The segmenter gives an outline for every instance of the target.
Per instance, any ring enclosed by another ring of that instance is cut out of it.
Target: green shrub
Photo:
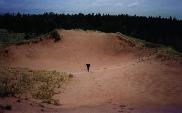
[[[54,42],[57,42],[61,40],[61,37],[58,31],[56,30],[52,31],[50,34],[51,38],[55,39],[54,40]]]

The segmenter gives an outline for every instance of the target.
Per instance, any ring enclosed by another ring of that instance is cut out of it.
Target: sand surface
[[[27,100],[22,100],[21,103],[17,103],[15,98],[10,98],[0,99],[0,103],[9,103],[13,105],[13,110],[8,112],[9,113],[35,113],[111,113],[182,113],[182,66],[181,61],[172,60],[170,61],[162,61],[156,58],[155,56],[156,50],[143,49],[132,46],[129,42],[118,38],[117,34],[111,33],[105,33],[89,31],[73,30],[59,30],[62,40],[55,43],[53,40],[49,39],[44,40],[38,43],[33,43],[17,46],[11,46],[7,48],[8,53],[2,53],[0,63],[17,67],[35,69],[56,70],[62,72],[68,72],[73,74],[74,78],[66,85],[63,93],[55,96],[55,98],[60,100],[62,106],[47,106],[42,108],[39,104],[31,102]],[[87,72],[85,64],[91,64],[91,72]]]

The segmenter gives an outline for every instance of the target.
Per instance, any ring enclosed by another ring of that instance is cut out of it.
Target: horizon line
[[[154,16],[150,15],[152,16],[140,15],[134,14],[120,13],[116,14],[112,13],[114,14],[110,13],[102,13],[98,12],[98,13],[93,12],[87,13],[80,12],[74,13],[74,10],[73,12],[71,11],[66,12],[66,11],[55,12],[51,11],[45,12],[36,12],[38,13],[34,12],[35,13],[31,12],[24,12],[19,11],[15,12],[0,12],[0,15],[2,15],[8,14],[12,15],[16,14],[15,15],[19,13],[19,14],[26,15],[42,15],[46,13],[51,14],[49,13],[57,14],[61,15],[59,14],[70,15],[76,15],[80,14],[87,15],[92,14],[96,15],[99,14],[103,16],[104,15],[116,16],[123,15],[133,16],[140,17],[144,17],[148,18],[150,17],[155,18],[168,19],[172,18],[173,19],[182,20],[182,17],[178,17],[180,18],[173,16],[165,16],[157,15],[159,16],[155,15],[157,16],[152,15]]]

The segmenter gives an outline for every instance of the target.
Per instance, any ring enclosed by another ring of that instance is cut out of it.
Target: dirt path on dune
[[[117,34],[86,31],[63,30],[59,32],[62,38],[60,42],[55,43],[51,40],[43,40],[42,42],[29,44],[18,46],[12,46],[7,49],[8,51],[7,57],[3,58],[0,62],[8,65],[20,67],[25,67],[33,69],[45,69],[69,72],[74,75],[73,79],[65,86],[64,92],[55,96],[55,99],[57,99],[61,102],[62,106],[47,106],[42,112],[39,107],[26,105],[26,101],[23,105],[25,109],[15,109],[12,113],[22,113],[26,109],[27,113],[33,112],[36,113],[44,112],[46,113],[50,112],[57,113],[182,113],[182,75],[181,71],[182,69],[181,65],[170,62],[166,63],[156,59],[155,54],[148,50],[142,50],[132,46],[128,43],[118,38]],[[91,72],[87,72],[85,64],[91,63]],[[15,108],[20,105],[14,103]]]

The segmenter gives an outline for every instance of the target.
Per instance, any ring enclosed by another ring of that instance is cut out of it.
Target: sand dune
[[[62,40],[55,43],[53,40],[49,39],[44,40],[38,43],[33,43],[17,46],[11,46],[7,48],[8,53],[2,53],[0,62],[3,64],[19,67],[35,69],[45,69],[69,72],[75,74],[73,79],[65,88],[65,92],[55,96],[55,98],[60,100],[62,106],[54,108],[54,106],[48,106],[55,109],[44,108],[48,111],[46,112],[73,113],[120,113],[118,112],[129,113],[177,113],[176,111],[182,112],[182,74],[181,72],[182,68],[180,64],[166,65],[167,61],[162,62],[154,56],[155,51],[148,49],[143,50],[132,45],[123,39],[118,38],[117,34],[111,33],[105,33],[89,31],[73,30],[59,30]],[[25,103],[22,106],[26,109],[15,109],[13,112],[19,113],[24,111],[37,113],[40,112],[40,108],[35,106],[29,110],[30,106]],[[85,66],[86,62],[91,64],[91,72],[88,73]],[[18,106],[16,103],[14,107]],[[4,102],[8,100],[3,100]]]

